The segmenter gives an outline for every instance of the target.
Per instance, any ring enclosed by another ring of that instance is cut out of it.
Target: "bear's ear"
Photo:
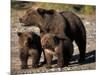
[[[47,10],[46,13],[49,14],[54,14],[55,12],[55,10],[51,9],[49,10]]]
[[[39,14],[43,16],[45,14],[46,10],[42,8],[38,8],[37,10]]]
[[[21,32],[17,32],[17,34],[19,37],[23,34]]]

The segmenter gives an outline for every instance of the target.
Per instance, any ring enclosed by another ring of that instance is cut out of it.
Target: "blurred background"
[[[95,10],[96,10],[96,6],[86,5],[79,5],[73,4],[75,5],[71,4],[62,4],[58,3],[60,4],[55,3],[51,3],[39,2],[35,2],[21,1],[11,0],[11,7],[12,9],[21,10],[25,10],[31,7],[35,7],[35,8],[39,7],[49,9],[55,9],[59,11],[59,10],[63,10],[72,11],[80,14],[91,15],[92,13],[92,15],[96,13]]]

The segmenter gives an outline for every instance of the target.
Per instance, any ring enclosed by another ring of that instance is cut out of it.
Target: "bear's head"
[[[18,40],[20,48],[37,48],[38,44],[39,46],[40,40],[40,36],[39,36],[33,32],[17,32],[17,34],[19,38]]]
[[[45,22],[45,16],[46,14],[50,14],[50,15],[54,14],[55,10],[52,9],[48,10],[41,8],[36,9],[32,8],[31,8],[27,10],[25,14],[21,17],[19,19],[20,23],[21,23],[25,26],[32,26],[30,25],[35,26],[36,26],[40,28],[42,30],[41,26],[45,25],[46,20]]]
[[[55,46],[59,44],[59,38],[53,34],[47,33],[43,35],[41,39],[41,44],[44,49],[54,49]]]

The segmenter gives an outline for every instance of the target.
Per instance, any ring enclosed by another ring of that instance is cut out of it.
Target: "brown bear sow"
[[[59,38],[59,36],[55,36],[57,35],[47,33],[46,35],[45,33],[41,39],[41,44],[44,50],[47,62],[48,66],[46,67],[50,67],[51,65],[52,60],[53,56],[54,53],[57,57],[57,65],[58,67],[62,67],[66,65],[67,66],[68,65],[73,53],[73,45],[70,39],[67,37],[63,39],[64,38]]]
[[[19,37],[18,42],[19,42],[20,56],[21,64],[21,68],[24,69],[28,68],[28,63],[27,65],[28,61],[28,57],[31,56],[32,58],[32,67],[37,67],[39,62],[42,50],[40,38],[40,36],[39,36],[33,32],[19,32],[17,33]]]
[[[86,31],[84,26],[81,20],[77,15],[73,13],[68,11],[64,11],[58,12],[55,10],[51,9],[49,10],[41,8],[36,9],[32,8],[28,10],[27,10],[25,15],[24,15],[20,18],[19,19],[20,23],[24,24],[25,25],[29,26],[31,25],[36,26],[40,28],[41,33],[49,33],[57,35],[61,35],[61,33],[64,37],[64,38],[68,37],[72,40],[70,41],[75,41],[78,46],[80,54],[80,57],[79,62],[80,62],[84,61],[85,57],[86,47]],[[63,36],[58,36],[61,37]]]

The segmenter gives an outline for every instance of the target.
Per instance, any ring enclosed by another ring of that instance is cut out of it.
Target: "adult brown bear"
[[[75,40],[75,41],[78,46],[80,54],[80,57],[79,62],[80,62],[84,61],[85,57],[86,47],[86,31],[84,26],[80,18],[75,14],[71,12],[66,11],[58,12],[55,10],[48,10],[41,8],[36,9],[32,8],[28,10],[27,10],[25,14],[26,15],[23,15],[20,19],[19,17],[20,23],[22,23],[27,26],[34,25],[32,26],[36,26],[40,28],[41,33],[52,33],[56,35],[61,35],[59,34],[63,35],[58,37],[65,37],[66,39],[66,36],[70,38],[72,42],[73,41]]]
[[[28,67],[28,59],[30,55],[32,58],[32,67],[38,67],[39,61],[41,56],[42,48],[41,43],[40,36],[39,36],[33,32],[29,31],[31,32],[18,32],[17,34],[19,38],[18,40],[19,44],[19,50],[20,54],[21,66],[22,69],[27,69]]]
[[[47,33],[43,35],[41,39],[41,44],[44,50],[47,62],[47,67],[51,67],[51,64],[53,56],[54,54],[57,58],[57,67],[61,67],[68,66],[72,56],[73,52],[73,45],[71,41],[68,37],[64,38],[59,38],[59,36],[57,36],[54,34]]]

